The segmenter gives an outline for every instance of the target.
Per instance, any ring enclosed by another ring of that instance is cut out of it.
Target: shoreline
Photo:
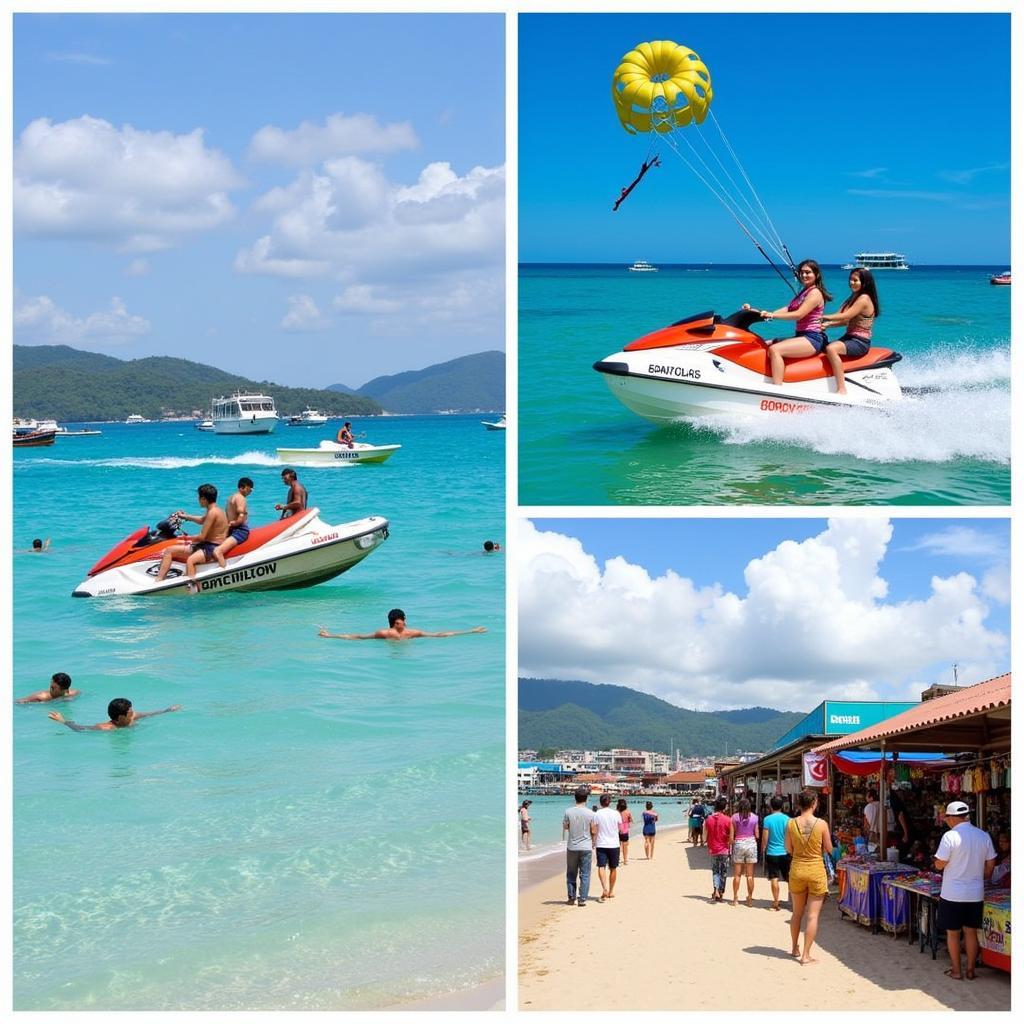
[[[504,1010],[506,997],[504,976],[499,976],[464,990],[413,999],[409,1001],[382,1007],[382,1011],[431,1011],[446,1010],[465,1011],[469,1010],[484,1011]]]

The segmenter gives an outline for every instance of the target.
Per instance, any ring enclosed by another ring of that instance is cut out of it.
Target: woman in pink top
[[[751,813],[750,799],[742,798],[738,805],[738,812],[731,817],[731,830],[733,872],[733,894],[732,905],[737,906],[741,874],[746,874],[747,882],[747,893],[746,906],[752,906],[754,887],[754,868],[758,861],[758,848],[759,832],[758,815]]]
[[[846,331],[842,338],[827,344],[825,351],[837,383],[837,393],[846,394],[844,371],[840,356],[846,355],[852,358],[861,358],[870,350],[873,321],[881,315],[876,286],[873,276],[868,269],[853,269],[849,277],[850,295],[841,306],[838,312],[822,318],[823,327],[828,328],[837,325],[845,325]]]
[[[767,341],[773,384],[784,383],[785,359],[803,358],[821,353],[828,342],[821,325],[825,302],[830,301],[832,297],[825,288],[820,267],[815,260],[805,260],[799,264],[797,272],[801,290],[786,307],[774,310],[759,310],[759,317],[764,320],[795,320],[795,336],[784,339]],[[750,304],[744,304],[743,309],[751,309]]]

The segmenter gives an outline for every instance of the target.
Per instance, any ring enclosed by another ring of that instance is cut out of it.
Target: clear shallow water
[[[1010,495],[1010,289],[991,287],[988,276],[1005,268],[914,268],[906,273],[877,274],[883,315],[876,324],[876,343],[899,350],[904,358],[896,367],[902,387],[929,390],[887,411],[818,409],[802,415],[685,423],[660,428],[632,414],[613,397],[591,364],[653,329],[709,308],[726,315],[747,302],[774,307],[787,301],[785,285],[766,267],[661,268],[656,274],[629,273],[624,266],[523,265],[519,277],[519,499],[522,504],[1008,504]],[[847,293],[845,271],[826,266],[824,276],[837,308]],[[786,336],[778,325],[770,336]]]
[[[303,591],[212,595],[182,600],[72,600],[70,593],[96,559],[129,532],[178,508],[194,509],[196,484],[213,481],[226,497],[241,474],[254,478],[253,521],[269,520],[283,494],[274,447],[326,435],[292,428],[264,438],[229,438],[196,432],[188,424],[104,425],[102,437],[61,439],[52,450],[14,451],[15,543],[20,550],[36,536],[53,538],[50,553],[14,555],[14,695],[42,688],[55,670],[67,671],[84,695],[65,704],[14,707],[14,1002],[17,1009],[297,1009],[368,1008],[473,985],[502,973],[504,961],[504,557],[478,554],[484,539],[504,540],[504,442],[472,416],[364,421],[373,441],[404,446],[384,465],[298,470],[328,523],[379,513],[391,519],[391,539],[359,565],[331,582]],[[395,644],[320,639],[316,627],[362,632],[385,626],[387,609],[404,607],[411,625],[433,630],[486,625],[487,634]],[[181,703],[185,709],[116,733],[75,734],[45,718],[51,706],[86,724],[102,721],[113,696],[128,696],[140,711]]]

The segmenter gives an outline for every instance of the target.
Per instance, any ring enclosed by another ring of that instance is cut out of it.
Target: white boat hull
[[[887,366],[846,372],[847,396],[836,393],[834,377],[775,384],[768,378],[692,345],[678,348],[618,352],[595,364],[612,394],[630,410],[651,422],[668,423],[684,418],[731,415],[777,415],[804,412],[817,406],[880,407],[902,397],[894,372]]]
[[[262,415],[256,414],[246,418],[236,418],[214,419],[213,424],[213,431],[218,434],[247,435],[268,434],[273,433],[279,422],[276,415]]]
[[[385,541],[390,533],[387,518],[373,516],[336,526],[324,523],[313,508],[306,517],[297,517],[296,529],[281,534],[272,541],[241,557],[227,559],[227,567],[222,570],[215,561],[197,566],[196,581],[201,594],[230,590],[242,592],[303,588],[318,584],[343,573],[364,559]],[[153,558],[114,567],[84,580],[72,593],[77,597],[173,595],[188,595],[188,581],[183,563],[173,562],[167,578],[158,582],[155,577],[159,566],[159,552]]]
[[[357,442],[352,448],[329,440],[321,441],[319,448],[277,448],[277,454],[280,461],[305,466],[337,466],[355,463],[380,463],[385,461],[401,448],[400,444],[388,445],[373,445]]]

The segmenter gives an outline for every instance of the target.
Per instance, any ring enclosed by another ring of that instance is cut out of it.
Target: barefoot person
[[[610,806],[611,796],[606,793],[599,797],[600,808],[595,815],[596,831],[595,844],[599,879],[603,890],[598,902],[603,902],[614,897],[614,892],[620,855],[619,834],[620,813]]]
[[[783,799],[779,796],[772,796],[770,803],[772,812],[763,819],[761,847],[764,858],[766,874],[770,882],[772,897],[772,911],[780,911],[780,880],[788,883],[790,858],[785,845],[785,832],[789,822],[789,817],[782,813]]]
[[[532,801],[527,799],[522,802],[519,809],[520,831],[520,842],[527,852],[531,849],[531,821],[529,811]]]
[[[730,905],[737,906],[741,874],[745,874],[747,891],[746,905],[750,907],[753,903],[754,881],[754,869],[758,860],[758,846],[759,830],[758,815],[751,813],[751,801],[745,797],[738,802],[738,811],[731,819],[732,827],[733,897]]]
[[[979,951],[978,929],[982,927],[985,881],[991,877],[997,857],[990,835],[969,823],[969,806],[961,801],[952,801],[945,809],[944,819],[948,829],[942,836],[935,854],[934,865],[943,874],[937,916],[937,928],[946,931],[951,966],[943,972],[950,978],[974,980]],[[967,965],[961,974],[961,931],[963,935]]]
[[[705,819],[703,829],[704,843],[711,857],[711,866],[713,886],[711,902],[722,902],[729,867],[732,832],[732,822],[725,812],[728,803],[724,796],[719,796],[714,802],[714,812]]]
[[[653,809],[653,803],[650,801],[646,801],[646,808],[642,814],[642,832],[644,844],[645,856],[647,860],[653,860],[656,832],[656,823],[658,819],[658,814]]]
[[[60,699],[69,699],[79,695],[81,691],[72,688],[72,681],[70,676],[62,671],[53,674],[48,689],[34,692],[16,700],[15,703],[20,704],[40,702],[48,702]]]
[[[199,534],[187,545],[174,545],[163,552],[159,569],[156,577],[157,581],[165,580],[172,562],[176,558],[185,560],[190,592],[197,593],[198,589],[195,581],[197,565],[215,561],[214,551],[227,537],[228,532],[227,517],[217,504],[217,490],[215,486],[207,483],[199,486],[197,490],[199,504],[205,510],[201,516],[193,516],[181,510],[174,513],[175,517],[202,525]]]
[[[388,640],[405,640],[424,637],[429,638],[440,638],[486,632],[486,628],[482,626],[474,627],[468,630],[454,631],[430,632],[409,628],[406,624],[406,616],[403,610],[395,608],[388,612],[389,627],[372,633],[364,634],[331,634],[322,626],[318,635],[325,638],[333,638],[351,640],[383,639]]]
[[[785,847],[791,858],[789,885],[792,904],[792,914],[790,925],[792,944],[791,955],[805,965],[817,962],[811,953],[817,930],[820,911],[828,890],[823,853],[832,854],[833,847],[827,824],[815,816],[818,795],[806,790],[798,795],[799,815],[789,821],[785,835]],[[807,916],[802,952],[800,946],[800,930],[805,911]]]
[[[140,720],[145,718],[181,710],[181,705],[173,705],[164,709],[147,712],[137,712],[133,710],[132,702],[125,698],[115,698],[109,702],[108,709],[109,721],[87,726],[65,719],[61,713],[55,711],[48,713],[48,717],[56,722],[63,724],[73,731],[107,731],[130,727]]]
[[[226,567],[226,556],[238,545],[249,538],[247,499],[254,489],[253,481],[247,477],[241,477],[238,482],[238,490],[227,500],[226,511],[228,536],[214,551],[214,556],[221,568]]]
[[[275,504],[275,510],[280,511],[282,519],[292,517],[307,509],[308,493],[306,489],[298,480],[296,470],[287,467],[281,474],[282,480],[289,489],[286,502]]]
[[[620,798],[617,802],[616,809],[619,813],[620,817],[619,830],[619,841],[621,858],[621,862],[624,867],[628,863],[628,853],[630,837],[630,830],[633,819],[632,815],[628,808],[628,804],[626,800]]]

